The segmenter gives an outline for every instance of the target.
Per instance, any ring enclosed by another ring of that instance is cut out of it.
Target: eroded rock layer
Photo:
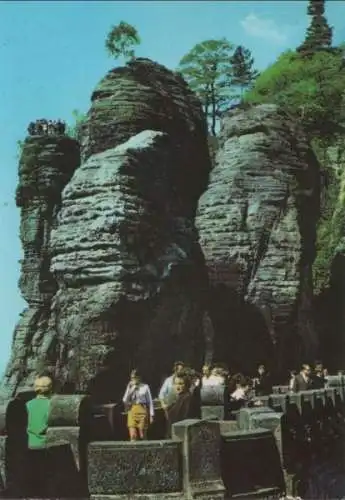
[[[95,393],[109,398],[116,389],[116,381],[120,382],[118,389],[122,390],[131,367],[137,366],[144,372],[145,378],[157,384],[157,376],[167,372],[175,359],[184,359],[199,365],[203,358],[202,315],[202,294],[205,289],[203,260],[192,218],[176,216],[170,208],[174,204],[175,188],[172,176],[175,164],[175,147],[167,134],[155,131],[143,131],[123,144],[92,156],[80,167],[64,191],[59,225],[51,236],[52,268],[59,285],[59,290],[54,299],[52,318],[57,331],[60,349],[59,377],[63,379],[72,378],[84,390],[91,382],[96,385]]]
[[[206,258],[211,286],[209,309],[215,333],[214,358],[230,362],[233,368],[252,370],[257,362],[275,363],[281,368],[295,366],[302,360],[312,360],[317,351],[317,340],[312,322],[311,300],[312,296],[311,267],[314,257],[315,229],[319,208],[319,167],[303,133],[281,112],[272,105],[264,105],[234,112],[223,118],[215,167],[211,174],[210,185],[200,200],[197,219],[201,245]]]
[[[14,343],[22,353],[20,358],[21,372],[16,364],[19,359],[14,349],[3,385],[13,392],[13,388],[28,383],[37,371],[37,364],[30,355],[32,348],[28,339],[35,335],[38,353],[53,370],[60,389],[90,391],[100,400],[117,399],[122,395],[131,367],[139,367],[147,381],[157,385],[176,359],[183,359],[198,367],[204,356],[203,315],[207,276],[194,222],[197,202],[207,183],[211,166],[207,146],[207,128],[200,104],[182,79],[162,66],[147,60],[138,60],[125,67],[110,72],[102,81],[92,96],[92,104],[82,135],[82,163],[64,189],[53,231],[36,237],[34,245],[47,249],[48,259],[44,265],[49,270],[50,288],[44,319],[35,317],[33,308],[21,323],[24,334]],[[33,279],[28,280],[23,272],[22,281],[27,283],[25,294],[37,288]],[[35,272],[42,272],[43,262],[36,262]],[[44,322],[38,329],[38,321]]]
[[[174,140],[174,155],[179,157],[174,168],[174,184],[179,193],[180,204],[172,208],[177,211],[183,203],[183,210],[194,208],[201,193],[207,186],[210,164],[207,140],[204,139],[207,132],[205,121],[201,117],[201,103],[189,89],[186,83],[179,75],[148,59],[139,58],[123,67],[117,68],[111,71],[100,82],[91,97],[92,105],[86,122],[83,127],[82,152],[82,159],[85,160],[93,154],[117,146],[143,130],[153,130],[165,132]]]
[[[16,194],[16,202],[21,211],[20,237],[23,250],[23,257],[19,285],[22,295],[28,304],[28,308],[22,313],[14,334],[11,356],[4,379],[4,389],[14,392],[16,388],[30,380],[30,374],[40,366],[45,364],[51,350],[55,348],[55,334],[48,331],[51,300],[57,289],[57,283],[50,269],[50,236],[52,229],[56,224],[61,202],[61,192],[72,176],[74,171],[80,164],[79,144],[68,137],[34,136],[25,140],[19,165],[19,181]]]

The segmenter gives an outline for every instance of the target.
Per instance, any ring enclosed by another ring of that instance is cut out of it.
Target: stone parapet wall
[[[50,470],[52,487],[56,497],[65,497],[73,494],[73,498],[86,498],[90,497],[94,500],[125,500],[130,498],[140,500],[181,500],[208,499],[219,500],[224,498],[227,483],[224,478],[229,477],[232,459],[228,459],[228,444],[232,434],[236,437],[240,432],[243,444],[247,439],[273,439],[268,430],[242,431],[236,430],[231,422],[199,420],[187,420],[174,424],[172,440],[156,440],[133,443],[126,441],[90,441],[89,427],[84,430],[82,426],[89,420],[79,415],[85,406],[85,396],[70,396],[55,396],[49,418],[52,426],[48,428],[46,449],[49,450],[50,461],[55,464],[54,471]],[[19,428],[9,428],[9,435],[1,437],[0,470],[3,485],[0,489],[0,498],[20,497],[25,495],[27,472],[30,467],[30,453],[25,442],[16,442],[16,436],[24,431],[24,423],[17,419]],[[19,415],[24,404],[21,400],[15,404],[8,404],[7,408],[15,408]],[[268,489],[276,495],[282,488],[274,479],[272,485]],[[260,487],[267,490],[267,476]],[[279,459],[272,454],[271,463],[278,463]],[[68,485],[73,483],[73,490],[68,490]],[[238,484],[234,486],[229,483],[241,493]],[[69,427],[59,425],[70,422]]]
[[[109,425],[101,440],[95,440],[94,424],[101,413],[100,407],[93,409],[89,397],[81,395],[57,395],[52,398],[47,435],[47,446],[56,463],[63,460],[63,467],[58,466],[58,479],[56,488],[65,487],[64,475],[73,479],[75,498],[90,495],[95,500],[156,499],[169,499],[223,498],[226,492],[236,498],[275,498],[284,493],[297,495],[303,481],[300,471],[305,471],[311,459],[333,460],[342,445],[345,432],[345,396],[344,385],[335,386],[323,390],[307,391],[295,394],[273,394],[266,399],[272,405],[240,409],[236,420],[225,421],[220,419],[188,420],[174,424],[172,440],[164,440],[165,427],[163,419],[155,431],[156,439],[135,443],[113,439],[114,432]],[[26,399],[19,397],[3,404],[0,410],[2,432],[0,470],[3,487],[3,497],[14,491],[17,496],[21,494],[21,480],[25,489],[26,450],[25,431],[26,421],[24,417]],[[104,405],[110,411],[103,416],[115,420],[114,412],[121,409],[115,405]],[[239,472],[245,467],[247,472],[243,478]]]

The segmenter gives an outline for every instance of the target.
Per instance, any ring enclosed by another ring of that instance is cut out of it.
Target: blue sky
[[[19,210],[15,208],[14,198],[17,176],[16,141],[24,138],[27,125],[30,121],[39,118],[70,120],[73,109],[88,110],[92,90],[103,75],[116,64],[105,53],[104,41],[110,26],[123,20],[135,26],[143,39],[137,55],[148,57],[174,69],[180,60],[195,44],[204,40],[225,37],[237,45],[244,45],[252,51],[258,68],[262,70],[287,48],[294,48],[302,41],[308,22],[305,1],[210,1],[75,1],[4,1],[0,2],[0,210],[0,373],[7,363],[14,326],[25,304],[18,291],[19,263],[21,252],[19,237]],[[335,30],[335,43],[345,41],[345,1],[327,1],[327,18]]]

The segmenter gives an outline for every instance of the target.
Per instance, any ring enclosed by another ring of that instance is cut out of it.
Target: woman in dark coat
[[[236,374],[230,380],[228,389],[225,393],[224,408],[224,416],[225,420],[231,420],[236,418],[236,413],[243,407],[252,406],[250,394],[251,386],[251,380],[241,374]]]
[[[165,411],[167,423],[167,438],[171,438],[171,430],[174,423],[187,419],[201,419],[201,411],[200,394],[198,390],[191,390],[191,381],[187,374],[183,373],[175,376],[173,382],[173,390],[167,400],[167,407]]]

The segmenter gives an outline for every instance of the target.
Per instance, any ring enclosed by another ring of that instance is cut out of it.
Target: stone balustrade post
[[[212,500],[223,499],[225,490],[221,475],[221,465],[220,458],[221,442],[220,427],[219,422],[198,420],[183,420],[173,425],[172,434],[173,438],[182,441],[183,488],[185,500],[193,500],[194,498]]]

